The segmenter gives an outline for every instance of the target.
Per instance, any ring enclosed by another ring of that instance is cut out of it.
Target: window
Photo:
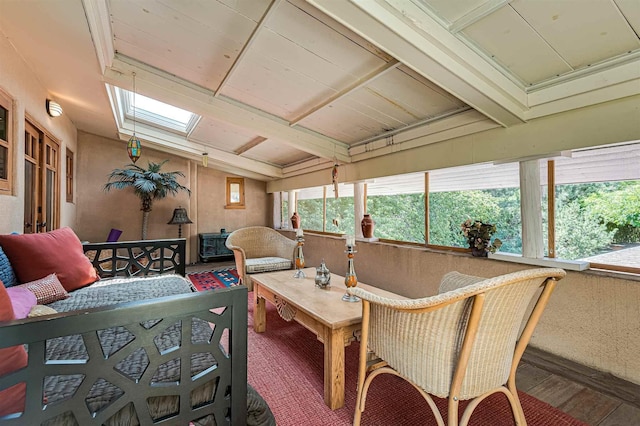
[[[0,194],[7,194],[11,192],[12,184],[13,148],[12,119],[12,108],[13,102],[4,92],[0,91]]]
[[[325,231],[324,224],[324,210],[325,206],[324,201],[325,187],[321,186],[319,187],[309,188],[303,189],[297,192],[297,211],[301,218],[301,222],[302,228],[306,230]]]
[[[326,211],[325,228],[326,232],[351,235],[355,235],[354,203],[353,188],[353,184],[339,184],[338,189],[339,198],[334,197],[333,186],[326,190]]]
[[[375,236],[379,238],[400,241],[425,243],[425,204],[424,200],[425,182],[425,173],[413,173],[409,174],[378,178],[366,185],[366,211],[375,220]]]
[[[245,201],[244,178],[228,177],[226,179],[226,204],[225,208],[232,209],[245,209]]]
[[[74,156],[73,152],[68,149],[66,151],[66,201],[73,204],[73,196],[74,174]]]
[[[461,223],[469,219],[497,225],[497,231],[492,238],[498,238],[503,242],[500,252],[522,253],[519,171],[518,162],[498,165],[488,164],[479,164],[432,171],[429,175],[429,235],[428,244],[464,248],[468,248],[468,244],[460,232]]]
[[[552,254],[561,259],[589,261],[593,267],[634,272],[640,272],[640,263],[637,259],[640,245],[640,144],[634,143],[574,151],[570,157],[560,157],[549,163],[549,173],[553,173],[555,184],[555,206],[548,209],[554,213],[555,224],[554,233],[549,237]]]

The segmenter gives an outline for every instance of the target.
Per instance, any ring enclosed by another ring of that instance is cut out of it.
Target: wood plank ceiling
[[[272,180],[388,154],[390,144],[397,151],[497,127],[518,125],[531,119],[640,92],[640,7],[637,0],[550,0],[545,2],[522,0],[220,0],[198,1],[170,0],[81,0],[88,25],[66,26],[63,16],[79,17],[77,1],[32,0],[42,6],[25,8],[17,2],[2,2],[0,27],[27,59],[36,56],[34,50],[48,47],[33,41],[36,31],[26,32],[19,18],[41,19],[50,26],[65,25],[66,32],[90,30],[102,81],[132,91],[132,73],[136,72],[137,92],[203,116],[186,137],[143,126],[136,131],[145,143],[195,159],[207,151],[211,166],[263,180]],[[120,138],[127,140],[132,132],[131,121],[113,119]],[[75,62],[73,66],[95,67],[95,58]],[[57,81],[59,100],[66,109],[64,87]],[[94,131],[80,118],[74,119],[80,130]],[[598,97],[584,96],[598,90]],[[46,71],[55,76],[53,65]],[[77,33],[76,39],[89,35]]]

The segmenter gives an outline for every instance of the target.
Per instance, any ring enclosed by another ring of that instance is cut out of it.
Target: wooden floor
[[[520,365],[516,377],[517,388],[531,395],[590,425],[597,426],[640,426],[640,408],[615,397],[604,393],[557,374],[553,373],[523,361]]]
[[[625,383],[621,385],[617,379],[607,384],[607,379],[597,381],[596,385],[590,387],[594,375],[592,371],[581,371],[574,368],[567,368],[567,362],[559,359],[545,359],[542,353],[528,349],[518,369],[516,382],[518,389],[531,395],[592,426],[640,426],[640,386]],[[195,264],[187,266],[187,273],[197,272],[231,266],[235,266],[234,260]]]

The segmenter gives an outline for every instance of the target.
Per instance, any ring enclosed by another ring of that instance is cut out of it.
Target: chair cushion
[[[290,269],[292,266],[291,260],[283,258],[277,257],[264,257],[258,258],[246,259],[246,273],[256,273]]]
[[[4,284],[5,287],[9,287],[13,286],[17,284],[17,280],[11,264],[8,258],[0,246],[0,279]]]
[[[63,287],[68,291],[83,287],[96,281],[98,276],[91,263],[84,254],[81,242],[72,229],[65,227],[46,233],[14,235],[0,235],[0,244],[10,261],[19,282],[26,283],[45,277],[55,272]]]

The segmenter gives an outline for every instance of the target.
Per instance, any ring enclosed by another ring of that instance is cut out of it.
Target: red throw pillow
[[[0,235],[0,243],[14,270],[19,282],[24,283],[31,282],[55,273],[65,289],[69,291],[83,287],[96,281],[98,277],[96,272],[88,258],[84,254],[82,245],[79,239],[71,228],[65,227],[47,233],[12,235]]]
[[[3,416],[24,411],[25,398],[26,394],[26,383],[22,382],[3,390],[0,390],[0,417]],[[27,353],[22,345],[18,345],[11,347],[0,349],[0,377],[27,366]],[[4,286],[0,284],[0,321],[9,321],[15,319],[12,305],[8,294]]]

